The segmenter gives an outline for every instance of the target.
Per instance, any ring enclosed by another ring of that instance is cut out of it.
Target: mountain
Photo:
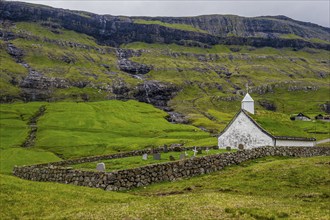
[[[27,21],[31,22],[40,21],[51,21],[60,25],[64,28],[93,36],[100,43],[112,46],[117,46],[137,41],[149,43],[176,43],[183,44],[187,41],[194,41],[211,45],[220,43],[225,44],[233,44],[257,46],[266,46],[283,47],[287,46],[302,47],[330,48],[327,44],[330,40],[329,34],[330,29],[317,25],[293,20],[284,16],[267,16],[250,18],[228,15],[210,15],[194,17],[127,17],[119,16],[101,15],[85,12],[57,9],[45,6],[16,2],[2,2],[0,8],[1,18],[17,22],[20,21]]]
[[[209,15],[193,17],[129,17],[93,14],[88,12],[66,10],[26,3],[0,1],[0,37],[1,65],[0,98],[1,102],[24,101],[92,101],[112,99],[126,100],[133,99],[151,104],[169,112],[169,121],[192,124],[208,131],[219,132],[237,109],[248,84],[252,97],[257,101],[257,109],[265,109],[290,114],[300,112],[315,114],[330,111],[329,96],[329,71],[330,29],[315,24],[298,21],[282,16],[265,16],[250,18],[228,15]]]

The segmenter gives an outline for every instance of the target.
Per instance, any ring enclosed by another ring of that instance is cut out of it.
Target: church
[[[279,136],[275,136],[270,133],[260,126],[250,115],[255,113],[254,108],[254,101],[251,96],[247,93],[242,101],[241,109],[234,117],[220,135],[218,139],[218,143],[219,149],[230,147],[233,149],[249,149],[258,147],[271,146],[292,146],[311,147],[315,146],[316,139],[312,138],[299,137]]]

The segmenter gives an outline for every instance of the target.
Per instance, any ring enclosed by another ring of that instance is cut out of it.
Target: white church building
[[[223,131],[220,135],[218,139],[218,143],[219,149],[223,148],[230,147],[234,149],[249,149],[258,147],[271,146],[296,146],[311,147],[315,146],[316,141],[314,138],[294,137],[278,136],[274,136],[261,127],[249,114],[254,114],[254,101],[251,96],[247,93],[242,101],[241,110],[236,114],[232,120]]]

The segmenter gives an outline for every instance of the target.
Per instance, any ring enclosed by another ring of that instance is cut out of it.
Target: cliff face
[[[159,20],[168,23],[174,23],[191,25],[206,31],[210,34],[223,37],[233,36],[242,37],[257,37],[274,38],[278,37],[282,34],[294,34],[303,38],[317,38],[329,41],[329,29],[315,24],[297,21],[284,16],[266,16],[249,18],[231,15],[203,15],[205,16],[175,18],[169,17],[151,18],[145,17],[146,20]]]
[[[330,29],[313,24],[293,20],[283,16],[273,17],[262,17],[248,18],[236,16],[213,15],[193,17],[159,17],[155,18],[145,17],[119,17],[107,15],[97,15],[92,13],[57,9],[45,6],[16,2],[0,2],[0,19],[5,19],[13,21],[49,21],[56,22],[64,28],[93,36],[102,44],[114,46],[138,41],[149,43],[173,43],[182,44],[186,42],[196,42],[210,45],[214,45],[219,43],[258,46],[284,47],[289,46],[300,48],[306,47],[330,49],[326,42],[311,42],[307,39],[319,39],[323,41],[330,41],[329,37]],[[174,25],[184,25],[199,29],[202,31],[197,31],[181,29]],[[291,35],[290,39],[280,37],[284,35]]]

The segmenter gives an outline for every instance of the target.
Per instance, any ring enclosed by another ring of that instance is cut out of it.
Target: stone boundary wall
[[[158,147],[160,148],[148,149],[138,150],[114,154],[85,157],[76,159],[66,160],[55,162],[34,165],[35,167],[56,166],[65,166],[69,165],[85,163],[103,160],[122,158],[136,156],[142,156],[142,155],[147,153],[148,154],[164,152],[165,148],[163,147]],[[186,150],[190,150],[194,149],[195,147],[188,147],[174,146],[172,147],[168,147],[168,152],[181,152]],[[204,150],[207,148],[212,149],[218,149],[218,146],[214,146],[210,147],[197,147],[195,148]]]
[[[136,187],[144,186],[163,181],[172,181],[184,178],[191,177],[220,170],[229,165],[238,164],[248,160],[255,159],[267,156],[280,156],[301,157],[324,156],[330,156],[330,148],[324,147],[264,147],[247,150],[240,150],[236,152],[226,153],[207,156],[199,157],[172,162],[161,163],[130,169],[111,172],[97,172],[76,170],[69,168],[52,166],[44,166],[36,165],[19,167],[15,167],[13,171],[14,175],[21,178],[35,181],[54,182],[99,188],[107,190],[127,190]]]

